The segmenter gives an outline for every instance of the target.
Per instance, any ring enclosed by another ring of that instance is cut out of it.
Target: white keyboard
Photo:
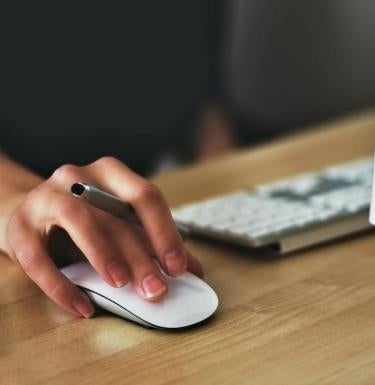
[[[370,201],[372,177],[372,159],[367,158],[325,169],[316,173],[302,175],[240,191],[189,204],[176,208],[172,212],[176,222],[187,227],[193,233],[253,247],[276,246],[279,252],[287,252],[358,231],[369,228],[368,215]]]

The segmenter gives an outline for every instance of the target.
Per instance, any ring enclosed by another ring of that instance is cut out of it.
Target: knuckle
[[[14,224],[15,225],[20,227],[29,224],[34,223],[35,216],[35,212],[42,214],[41,213],[45,206],[46,198],[48,197],[50,188],[46,182],[44,182],[39,185],[28,192],[20,204],[11,217],[12,221],[12,229]]]
[[[42,194],[42,191],[44,186],[42,185],[40,185],[36,187],[28,192],[21,206],[23,209],[32,205],[37,201],[39,200]]]
[[[52,298],[59,300],[60,299],[61,300],[63,299],[67,296],[65,295],[67,290],[65,282],[62,280],[58,280],[56,281],[50,282],[47,286],[45,290],[46,294]]]
[[[24,249],[20,250],[15,250],[15,254],[17,259],[25,272],[29,275],[31,275],[34,270],[39,267],[38,266],[39,256],[35,249]]]
[[[141,275],[149,271],[155,270],[152,262],[146,258],[142,257],[136,257],[130,262],[133,273]]]
[[[76,166],[71,164],[64,164],[56,169],[52,175],[51,178],[57,180],[65,182],[66,181],[72,181],[79,180],[80,176],[79,167]]]
[[[135,189],[134,194],[134,200],[137,201],[148,201],[157,203],[158,202],[162,200],[162,195],[158,187],[152,183],[148,181],[144,181],[139,187]]]
[[[177,248],[179,245],[174,246],[177,242],[176,233],[177,235],[177,230],[173,227],[162,226],[158,226],[154,231],[154,235],[156,239],[163,239],[165,243],[169,246],[170,249],[175,248]]]
[[[103,156],[92,163],[93,166],[104,167],[109,167],[113,165],[117,165],[120,161],[116,158],[112,156]]]

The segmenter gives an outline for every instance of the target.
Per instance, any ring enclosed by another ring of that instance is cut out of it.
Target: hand
[[[150,301],[157,301],[167,293],[167,284],[153,258],[157,259],[162,269],[171,276],[178,276],[187,269],[199,276],[203,275],[202,267],[196,258],[185,249],[181,237],[177,231],[167,203],[157,187],[133,172],[117,159],[109,157],[104,157],[87,166],[81,167],[65,165],[57,169],[50,178],[31,190],[8,223],[6,235],[11,257],[17,260],[26,273],[52,300],[65,309],[76,315],[90,317],[94,310],[87,296],[82,292],[61,273],[52,260],[48,246],[53,230],[57,227],[64,230],[94,268],[107,283],[114,287],[121,287],[131,282],[139,295]],[[111,193],[131,204],[142,222],[142,228],[84,203],[70,194],[70,186],[77,181],[88,183]]]

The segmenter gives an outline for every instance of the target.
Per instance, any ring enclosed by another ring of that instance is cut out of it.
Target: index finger
[[[18,261],[25,272],[53,301],[73,314],[88,318],[93,314],[94,309],[88,297],[67,279],[57,268],[52,261],[39,235],[32,229],[23,224],[19,224],[16,232],[13,232],[11,246]]]

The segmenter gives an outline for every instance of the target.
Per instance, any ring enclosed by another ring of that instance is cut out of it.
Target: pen
[[[97,208],[101,209],[115,216],[127,219],[129,221],[138,225],[142,225],[133,208],[129,203],[125,203],[115,196],[85,183],[78,182],[71,185],[71,191],[74,196]],[[180,224],[176,223],[176,226],[181,235],[185,239],[189,235],[190,231],[188,228]]]

